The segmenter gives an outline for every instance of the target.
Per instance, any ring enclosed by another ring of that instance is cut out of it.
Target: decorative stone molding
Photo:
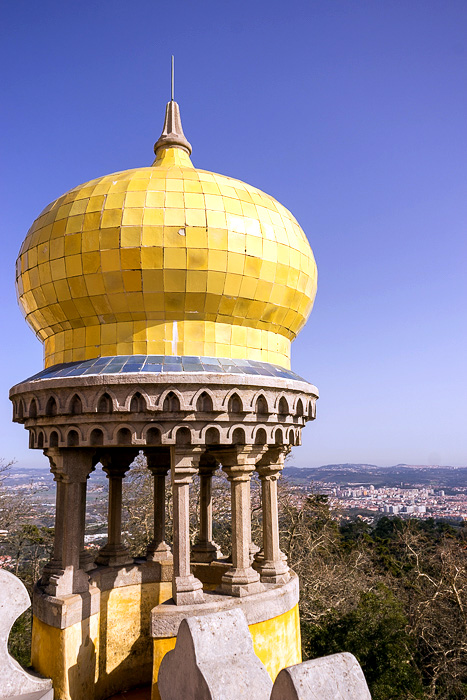
[[[301,432],[307,421],[315,419],[318,391],[314,386],[303,381],[289,379],[212,373],[149,374],[105,375],[32,380],[17,385],[9,391],[14,408],[14,421],[23,424],[30,434],[30,447],[37,449],[52,447],[84,447],[133,445],[142,448],[153,444],[175,445],[181,428],[187,427],[190,435],[186,439],[191,445],[220,444],[238,444],[297,445],[301,443]]]
[[[215,591],[205,591],[205,602],[198,605],[176,605],[168,602],[153,608],[151,615],[151,637],[156,638],[168,638],[176,636],[181,622],[184,618],[193,615],[201,615],[239,608],[243,611],[249,626],[274,618],[288,612],[297,605],[299,598],[299,583],[298,576],[292,571],[288,583],[274,585],[266,584],[263,591],[242,598],[223,595]]]

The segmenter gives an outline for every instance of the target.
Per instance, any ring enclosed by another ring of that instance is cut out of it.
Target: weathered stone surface
[[[52,432],[58,437],[57,447],[122,446],[119,440],[119,433],[123,420],[131,435],[131,445],[143,448],[153,444],[174,445],[179,427],[187,426],[190,431],[192,445],[206,445],[206,431],[214,427],[219,435],[219,444],[232,445],[238,442],[238,429],[243,432],[245,444],[256,444],[258,428],[266,433],[266,444],[300,444],[302,431],[307,421],[315,419],[318,394],[316,387],[304,381],[272,377],[235,374],[188,373],[152,373],[92,375],[30,380],[11,388],[10,396],[14,406],[14,421],[22,423],[30,433],[30,448],[41,449],[51,446]],[[164,411],[164,400],[169,392],[174,392],[179,402],[179,410],[172,412]],[[212,402],[212,410],[205,412],[197,410],[197,401],[201,392],[207,392]],[[104,393],[109,396],[112,404],[110,412],[98,412],[99,402]],[[132,399],[136,391],[143,397],[142,411],[131,411]],[[241,408],[239,414],[230,410],[229,403],[233,393],[240,398]],[[77,417],[71,409],[71,402],[77,395],[81,403],[82,413]],[[56,400],[57,415],[48,415],[46,408],[51,395]],[[259,395],[264,397],[268,412],[259,414],[256,403]],[[285,397],[288,407],[288,414],[279,412],[279,401]],[[149,433],[160,433],[160,442],[152,442]],[[93,437],[96,429],[101,433],[101,441],[97,443]],[[29,412],[34,400],[36,412]]]
[[[181,606],[168,601],[153,608],[151,615],[151,637],[156,638],[167,638],[177,636],[182,620],[189,617],[225,612],[231,610],[240,609],[245,616],[248,625],[256,624],[276,617],[290,611],[298,602],[299,596],[299,582],[296,574],[292,571],[290,578],[286,584],[272,585],[265,585],[265,590],[260,593],[250,595],[242,598],[226,596],[212,591],[205,591],[205,600],[202,604]]]
[[[53,700],[54,693],[52,688],[48,689],[48,690],[12,696],[9,697],[8,700]]]
[[[356,658],[351,653],[340,653],[305,662],[282,670],[275,681],[270,700],[371,700],[371,696],[362,670]]]
[[[7,645],[11,627],[17,618],[30,607],[30,600],[26,589],[22,582],[9,572],[0,569],[0,698],[6,698],[19,697],[51,699],[53,695],[51,681],[31,674],[26,671],[9,655]]]
[[[257,700],[269,700],[272,687],[272,683],[264,666],[254,652],[252,641],[244,614],[239,609],[184,619],[180,625],[175,648],[164,657],[159,672],[158,687],[162,700],[233,700],[241,698],[253,698]]]

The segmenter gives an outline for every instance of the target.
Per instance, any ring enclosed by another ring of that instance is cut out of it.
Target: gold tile
[[[166,270],[175,269],[181,269],[186,270],[187,266],[187,252],[185,248],[171,248],[165,247],[163,254],[164,267]]]
[[[142,274],[143,284],[143,289],[145,293],[158,292],[162,291],[164,287],[163,278],[163,270],[143,270]]]
[[[139,247],[129,247],[120,249],[121,267],[122,270],[141,270],[141,251]]]
[[[105,195],[100,195],[96,196],[91,196],[87,205],[86,209],[86,213],[95,212],[101,212],[104,205],[105,199]]]
[[[157,208],[161,208],[164,206],[165,194],[163,191],[148,191],[146,195],[146,207]]]
[[[102,271],[104,272],[120,270],[120,254],[118,249],[111,249],[107,250],[101,250],[101,263]]]
[[[80,214],[80,215],[69,217],[67,221],[65,233],[68,234],[81,231],[83,227],[84,218],[84,214]]]
[[[133,209],[123,209],[122,225],[124,226],[128,225],[129,226],[140,226],[143,222],[143,208],[135,208]]]
[[[146,195],[146,191],[130,191],[126,193],[125,200],[125,207],[134,208],[138,208],[142,209],[145,205]]]
[[[122,209],[105,209],[102,214],[101,219],[101,224],[100,224],[103,228],[114,227],[120,226],[122,222]],[[90,227],[93,228],[92,224]]]
[[[155,226],[143,225],[142,232],[142,246],[162,246],[164,239],[164,228],[161,226]]]
[[[184,208],[175,208],[171,209],[164,209],[164,222],[165,226],[174,227],[184,227],[186,223],[185,212]]]
[[[141,271],[131,270],[123,270],[122,274],[123,278],[124,287],[127,292],[135,292],[142,291],[142,276]]]
[[[204,210],[198,209],[186,209],[185,216],[186,214],[186,222],[187,226],[192,227],[204,227],[204,232],[206,235],[206,214]]]
[[[184,209],[184,196],[182,192],[173,192],[167,191],[165,198],[165,207],[172,208]]]
[[[184,297],[186,287],[186,270],[168,269],[164,269],[163,274],[163,288],[167,293],[177,292],[181,294],[179,295]]]
[[[141,227],[133,226],[123,226],[120,230],[120,243],[123,248],[132,247],[140,246],[142,237],[142,231]]]

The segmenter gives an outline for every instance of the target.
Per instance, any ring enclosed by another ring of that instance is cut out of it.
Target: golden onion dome
[[[199,356],[256,360],[290,367],[290,344],[305,323],[313,305],[317,283],[317,269],[310,245],[293,215],[272,197],[240,180],[194,168],[190,159],[191,147],[183,134],[177,102],[168,102],[163,133],[155,146],[156,158],[152,166],[127,170],[101,177],[72,189],[45,208],[29,230],[17,260],[17,293],[26,319],[44,345],[46,366],[107,356],[130,355]]]

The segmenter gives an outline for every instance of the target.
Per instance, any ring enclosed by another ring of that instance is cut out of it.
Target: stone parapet
[[[154,608],[151,615],[151,637],[156,638],[163,638],[176,637],[181,622],[185,617],[196,616],[240,608],[243,612],[249,626],[280,616],[289,611],[297,605],[299,597],[299,583],[297,575],[292,572],[289,580],[286,584],[270,585],[265,585],[263,591],[241,598],[219,594],[214,591],[204,591],[205,602],[198,605],[176,605],[170,600]]]
[[[172,445],[181,441],[196,445],[223,444],[274,444],[296,445],[301,443],[301,432],[307,421],[315,418],[318,389],[305,381],[275,377],[204,372],[116,374],[37,379],[18,384],[11,389],[10,395],[14,408],[14,421],[22,424],[30,432],[30,448],[67,447],[128,446]]]
[[[58,597],[46,594],[40,585],[36,584],[33,594],[33,613],[36,618],[48,625],[60,629],[65,629],[90,617],[100,611],[101,596],[103,592],[125,587],[150,583],[166,583],[172,580],[172,564],[170,560],[162,562],[147,562],[143,560],[132,565],[121,567],[99,567],[91,571],[88,591],[80,593]]]

